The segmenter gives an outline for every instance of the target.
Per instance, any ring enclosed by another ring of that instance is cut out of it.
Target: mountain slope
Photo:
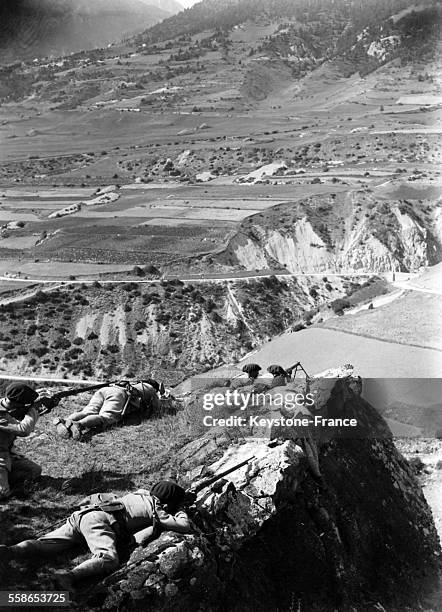
[[[41,0],[38,4],[29,0],[6,0],[0,7],[0,61],[12,61],[50,55],[56,56],[65,55],[75,51],[100,47],[130,35],[167,17],[170,13],[156,5],[151,5],[139,0],[95,0],[91,3],[80,0],[54,2],[54,0]]]
[[[55,375],[71,374],[92,377],[142,376],[148,371],[171,384],[179,382],[186,376],[238,360],[253,348],[266,341],[317,311],[319,306],[329,300],[344,296],[353,284],[346,278],[320,279],[315,277],[283,280],[272,277],[252,282],[212,283],[194,285],[173,281],[142,287],[137,284],[82,286],[37,293],[25,300],[0,307],[0,320],[3,326],[0,336],[0,349],[3,353],[0,365],[10,371],[45,372]]]
[[[144,3],[149,6],[154,6],[172,15],[180,12],[184,10],[184,6],[176,0],[140,0]]]

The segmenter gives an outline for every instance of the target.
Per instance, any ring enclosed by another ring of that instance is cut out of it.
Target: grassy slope
[[[0,505],[0,518],[2,526],[1,543],[11,544],[49,530],[53,524],[67,516],[84,496],[93,492],[108,491],[122,494],[135,488],[148,487],[160,478],[166,476],[173,467],[174,450],[200,433],[199,422],[185,409],[176,416],[167,416],[157,420],[146,421],[112,429],[97,435],[86,443],[60,440],[55,435],[50,416],[41,417],[34,435],[18,444],[16,449],[43,466],[43,475],[38,483],[18,487],[11,501]],[[51,584],[50,576],[52,569],[66,566],[66,557],[71,564],[85,551],[79,548],[39,568],[36,562],[25,572],[13,572],[7,577],[0,575],[3,588],[49,588]],[[65,400],[53,413],[65,416],[78,407],[87,403],[89,394],[85,393],[73,400]]]
[[[442,326],[442,296],[414,292],[410,292],[402,297],[378,309],[363,311],[352,316],[330,320],[325,323],[324,327],[353,333],[385,340],[442,350],[442,336],[441,332]]]

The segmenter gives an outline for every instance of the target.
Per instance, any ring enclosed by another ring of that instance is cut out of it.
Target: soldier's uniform
[[[136,407],[137,402],[148,404],[154,413],[158,411],[160,405],[157,392],[152,385],[145,383],[137,383],[128,389],[124,386],[116,385],[110,385],[100,389],[95,392],[87,406],[81,410],[73,413],[67,417],[65,424],[68,428],[74,423],[73,433],[75,430],[75,424],[81,430],[95,428],[106,428],[120,421],[128,404],[132,404]]]
[[[34,407],[30,406],[23,418],[19,419],[15,418],[10,414],[7,397],[0,400],[0,499],[7,499],[10,495],[10,485],[19,480],[34,479],[38,477],[41,473],[41,467],[32,461],[13,452],[13,445],[16,438],[29,436],[34,430],[39,417],[38,411]]]
[[[123,509],[116,512],[106,511],[95,505],[88,505],[71,514],[64,525],[35,540],[27,540],[10,547],[0,547],[0,560],[24,559],[30,556],[57,554],[78,544],[86,542],[93,557],[85,561],[68,573],[73,581],[92,576],[109,574],[119,566],[119,559],[117,549],[123,525],[124,534],[133,534],[136,544],[142,544],[153,536],[153,524],[161,530],[188,533],[191,529],[189,518],[181,506],[185,496],[185,491],[175,483],[168,481],[161,481],[149,491],[144,489],[126,495],[118,499]]]

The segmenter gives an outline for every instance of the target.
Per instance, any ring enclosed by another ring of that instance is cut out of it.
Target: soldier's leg
[[[117,550],[117,537],[115,532],[111,525],[111,518],[107,513],[100,511],[91,511],[80,518],[79,528],[92,554],[92,558],[82,563],[73,569],[70,573],[71,578],[75,581],[92,576],[99,575],[105,575],[111,573],[119,566],[119,560]]]
[[[62,526],[35,540],[25,540],[13,546],[8,547],[12,558],[25,559],[31,556],[38,556],[36,555],[49,556],[54,555],[69,549],[83,541],[81,534],[79,533],[71,516],[67,520]]]
[[[36,480],[41,475],[42,469],[40,465],[25,457],[21,457],[12,455],[11,460],[12,464],[10,476],[10,484],[13,485],[27,481]]]
[[[0,501],[5,500],[9,498],[11,493],[10,491],[9,478],[9,470],[5,467],[0,467]]]
[[[88,404],[81,410],[73,413],[67,417],[66,421],[74,421],[78,422],[88,415],[98,415],[102,406],[104,401],[104,397],[102,391],[98,389],[94,394]]]
[[[104,418],[100,415],[89,415],[77,421],[77,424],[81,426],[82,428],[86,429],[109,426],[115,422],[115,420],[109,420]]]

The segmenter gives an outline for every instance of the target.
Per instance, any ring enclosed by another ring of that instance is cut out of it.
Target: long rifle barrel
[[[250,462],[255,457],[250,457],[242,462],[212,477],[206,479],[202,481],[194,487],[191,488],[192,493],[196,494],[203,489],[211,485],[220,479],[235,471],[239,469]]]

